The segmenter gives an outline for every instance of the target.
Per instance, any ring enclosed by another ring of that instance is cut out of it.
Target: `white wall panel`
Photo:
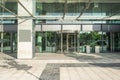
[[[36,25],[35,27],[35,31],[41,31],[41,25]]]
[[[61,25],[42,25],[42,31],[60,31],[61,29]]]
[[[80,29],[80,25],[63,25],[63,30],[67,30],[76,31],[80,31],[81,27]]]
[[[93,31],[93,25],[82,25],[82,31]]]

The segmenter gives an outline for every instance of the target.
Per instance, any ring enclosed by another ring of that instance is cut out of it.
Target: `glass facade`
[[[13,1],[12,2],[8,0],[9,1],[1,0],[0,5],[2,6],[0,7],[0,15],[4,15],[5,17],[6,15],[13,15],[9,11],[10,11],[14,13],[17,14],[17,11],[18,11],[17,2]],[[8,11],[9,10],[9,11]]]
[[[0,1],[0,16],[2,17],[0,18],[0,24],[17,24],[17,19],[15,19],[14,18],[12,19],[12,17],[15,17],[15,15],[17,15],[17,12],[18,12],[18,6],[17,6],[17,2],[16,1],[10,1],[10,0],[2,0]],[[11,17],[11,16],[13,16]],[[14,14],[14,15],[13,15]]]
[[[3,24],[11,24],[9,25],[13,24],[17,24],[17,20],[15,19],[4,19],[2,20],[1,18],[0,22],[1,26]]]
[[[35,38],[36,44],[36,52],[45,53],[55,53],[59,52],[58,53],[62,51],[63,52],[76,52],[87,53],[87,46],[91,47],[90,48],[90,53],[96,53],[96,47],[99,47],[99,51],[100,53],[115,52],[119,52],[120,50],[120,39],[119,41],[120,37],[120,32],[114,31],[115,32],[111,31],[113,30],[109,31],[110,27],[108,25],[108,31],[101,30],[101,28],[105,28],[107,26],[102,25],[102,26],[97,25],[95,26],[98,28],[94,29],[95,27],[91,27],[90,25],[84,26],[86,25],[81,25],[81,27],[79,25],[79,28],[82,28],[80,31],[72,30],[73,29],[65,30],[62,29],[68,29],[64,27],[69,26],[71,25],[61,25],[62,28],[59,30],[53,31],[52,32],[50,28],[45,31],[37,31],[36,34],[36,40]],[[43,26],[45,25],[41,26],[41,29],[45,30]],[[56,25],[56,27],[57,28],[58,25]],[[52,27],[52,26],[48,26],[48,27]],[[74,27],[74,29],[76,28],[78,27]],[[117,26],[112,26],[115,27]],[[99,30],[97,29],[100,28]],[[55,26],[54,24],[53,27],[54,26]],[[117,29],[119,29],[118,27]],[[87,28],[88,27],[90,28]]]
[[[113,3],[95,2],[91,2],[89,6],[88,5],[89,3],[85,1],[81,2],[83,1],[73,0],[75,1],[67,0],[67,5],[65,8],[65,0],[61,0],[57,1],[53,0],[48,1],[40,0],[36,0],[36,13],[35,15],[39,17],[41,16],[50,17],[48,16],[52,17],[53,20],[35,20],[35,24],[40,24],[44,23],[49,24],[72,24],[70,23],[77,24],[86,24],[90,25],[99,24],[118,24],[118,25],[120,24],[120,20],[115,18],[120,16],[120,7],[119,9],[120,3]],[[119,32],[109,31],[105,31],[101,29],[97,31],[89,31],[91,30],[86,31],[82,30],[78,32],[80,33],[75,34],[77,33],[70,34],[72,33],[63,33],[61,37],[61,33],[60,35],[59,33],[60,38],[59,36],[60,41],[62,37],[62,39],[63,39],[60,44],[62,43],[63,51],[71,50],[72,51],[86,52],[86,46],[90,46],[90,52],[96,53],[95,52],[95,47],[98,46],[100,47],[100,52],[107,52],[118,51],[119,49],[118,44],[119,46]],[[66,20],[61,21],[56,19],[56,17],[61,17],[61,19],[64,15],[65,14],[65,19],[69,19],[68,21]],[[78,18],[80,20],[75,20]],[[87,5],[88,7],[87,9],[86,10]],[[86,27],[90,28],[89,26]],[[116,38],[116,39],[113,38],[117,37]],[[74,20],[71,20],[72,19]],[[57,37],[56,38],[57,40]],[[60,48],[61,50],[61,47]]]
[[[65,0],[35,0],[35,3],[33,7],[32,7],[35,14],[31,14],[36,18],[31,17],[28,13],[28,16],[19,16],[21,17],[27,21],[27,19],[32,19],[34,22],[34,26],[44,24],[57,24],[62,26],[63,25],[73,25],[73,24],[77,25],[82,29],[76,30],[68,29],[68,31],[74,31],[69,33],[63,32],[67,30],[63,30],[63,27],[59,27],[62,29],[60,30],[52,31],[48,30],[44,30],[40,26],[41,30],[35,30],[35,40],[35,51],[38,53],[55,53],[63,51],[64,52],[81,52],[86,53],[87,51],[87,46],[91,47],[90,48],[90,52],[95,53],[95,47],[98,46],[100,47],[100,51],[101,53],[106,52],[120,52],[120,31],[115,30],[114,32],[110,27],[112,25],[120,25],[120,21],[119,16],[120,18],[120,3],[112,3],[106,2],[108,3],[100,2],[100,3],[93,1],[89,6],[88,5],[89,3],[83,0],[84,1],[78,0],[68,0],[67,4],[65,9]],[[4,24],[12,25],[12,24],[16,25],[20,25],[18,22],[18,18],[14,15],[11,13],[18,15],[18,4],[16,0],[11,0],[13,1],[7,0],[1,0],[0,3],[0,25],[6,25]],[[9,52],[11,51],[16,52],[17,46],[17,31],[1,31],[0,35],[1,39],[1,52],[3,47],[3,52]],[[92,24],[93,27],[95,24],[98,25],[108,25],[102,27],[107,30],[105,30],[105,31],[101,29],[101,26],[100,26],[96,28],[100,30],[90,30]],[[85,28],[79,26],[88,25],[86,29],[90,29],[88,30],[82,30]],[[65,16],[65,19],[63,19],[63,16]],[[88,7],[88,8],[86,10],[87,5]]]
[[[75,21],[75,22],[80,23],[88,23],[92,24],[97,23],[102,24],[106,24],[113,23],[111,24],[117,23],[120,21],[118,20],[119,21],[114,20],[116,19],[116,17],[120,16],[120,7],[119,9],[120,4],[118,3],[96,3],[98,2],[91,3],[89,7],[85,10],[86,6],[87,6],[87,2],[85,2],[75,1],[73,2],[69,0],[68,1],[65,13],[65,17],[69,19],[71,19],[69,18],[75,19],[79,16],[80,20],[79,21]],[[43,16],[43,15],[47,17],[47,16],[51,16],[53,17],[52,19],[56,17],[63,17],[64,13],[65,6],[65,2],[64,0],[56,1],[53,0],[49,1],[37,0],[36,5],[36,16]],[[109,21],[109,19],[110,17],[112,21]],[[58,22],[59,24],[59,21],[55,21],[56,23]]]
[[[100,50],[100,52],[107,52],[108,50],[108,40],[104,38],[102,38],[106,35],[102,33],[104,32],[80,32],[79,36],[80,35],[79,41],[80,39],[80,52],[86,52],[86,46],[90,46],[90,52],[95,53],[95,47],[98,46],[99,46]]]
[[[64,9],[64,4],[58,3],[37,3],[36,6],[36,15],[39,16],[43,15],[48,16],[62,16],[64,14],[62,13]]]
[[[36,41],[35,39],[36,43],[36,52],[47,53],[47,52],[50,53],[55,53],[58,49],[59,51],[60,45],[59,47],[60,43],[59,44],[60,41],[59,40],[60,38],[57,34],[56,32],[36,32]]]
[[[0,48],[1,52],[9,53],[13,52],[12,53],[17,51],[17,33],[15,32],[6,32],[2,33],[1,31],[0,35],[1,39],[0,40],[0,45],[1,47]]]

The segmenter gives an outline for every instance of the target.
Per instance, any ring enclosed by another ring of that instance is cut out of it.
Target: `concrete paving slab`
[[[24,60],[17,59],[7,54],[0,54],[1,59],[0,60],[0,80],[27,80],[25,79],[32,80],[97,80],[119,80],[120,78],[120,54],[100,54],[101,55],[95,54],[85,54],[82,53],[78,54],[58,54],[52,55],[54,54],[48,54],[50,55],[44,54],[40,55],[38,54],[37,58]]]
[[[114,70],[112,71],[116,72],[116,74],[113,73],[108,71],[107,68],[95,67],[64,67],[60,68],[60,73],[61,77],[60,75],[60,80],[66,80],[64,79],[69,80],[119,80],[120,78],[120,76],[115,75],[118,73],[120,73],[120,71],[118,72],[117,70],[117,72]],[[64,73],[65,75],[63,75],[63,71]],[[66,75],[70,75],[68,76],[64,76]]]

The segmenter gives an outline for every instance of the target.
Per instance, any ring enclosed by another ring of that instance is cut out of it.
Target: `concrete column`
[[[33,32],[34,28],[33,27],[33,20],[31,19],[27,20],[23,19],[18,19],[18,46],[17,53],[18,53],[17,57],[20,59],[31,59],[33,56],[33,51],[34,53],[33,49],[34,51],[33,46],[34,48],[33,39],[34,41],[33,36],[34,35]],[[33,0],[19,0],[26,9],[32,14],[33,12]],[[18,16],[27,16],[25,17],[31,16],[18,2]]]

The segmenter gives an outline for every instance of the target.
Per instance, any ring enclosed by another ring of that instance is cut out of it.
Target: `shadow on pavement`
[[[3,53],[15,59],[17,59],[17,53],[14,53],[7,52]]]
[[[83,59],[84,60],[95,60],[104,59],[101,57],[95,57],[99,55],[96,55],[88,54],[84,53],[80,54],[70,53],[65,54],[67,53],[63,54],[68,57],[71,57],[76,59],[79,60]]]
[[[10,59],[4,58],[5,62],[4,60],[4,65],[1,65],[0,63],[0,67],[8,69],[12,69],[12,68],[17,70],[21,70],[26,72],[28,74],[35,77],[39,80],[41,79],[32,73],[27,70],[29,70],[33,67],[26,64],[21,64],[13,59]]]

